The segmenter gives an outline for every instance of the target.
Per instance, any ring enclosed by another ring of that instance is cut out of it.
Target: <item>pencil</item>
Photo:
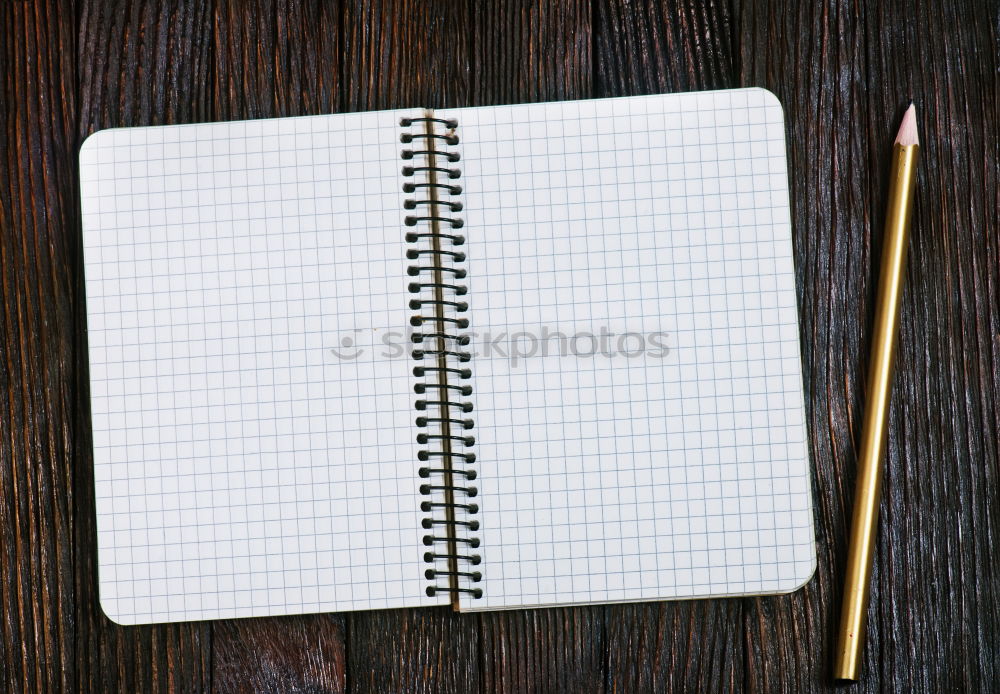
[[[888,413],[898,331],[900,302],[904,277],[919,141],[914,107],[912,102],[904,115],[893,149],[879,286],[877,296],[866,404],[857,467],[857,483],[850,535],[840,628],[835,657],[834,678],[844,680],[858,680],[864,642],[877,523],[884,452],[886,447]]]

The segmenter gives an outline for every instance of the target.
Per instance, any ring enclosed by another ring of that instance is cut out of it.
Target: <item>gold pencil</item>
[[[857,482],[850,536],[840,629],[838,636],[834,673],[835,679],[858,680],[866,625],[882,475],[882,462],[886,446],[888,413],[898,331],[900,302],[904,278],[919,143],[914,106],[912,102],[904,115],[893,149],[890,184],[876,310],[866,405],[857,468]]]

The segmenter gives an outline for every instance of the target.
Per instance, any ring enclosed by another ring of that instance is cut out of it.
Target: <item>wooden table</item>
[[[890,143],[908,98],[917,100],[924,140],[902,329],[864,680],[854,691],[947,692],[1000,691],[1000,515],[997,486],[1000,479],[1000,239],[998,2],[975,1],[744,0],[458,2],[255,0],[176,1],[6,0],[0,9],[0,78],[3,82],[0,139],[0,383],[0,681],[11,692],[87,691],[444,692],[800,692],[828,690],[845,552],[845,520],[851,504]],[[96,599],[95,539],[76,162],[81,139],[100,128],[402,107],[493,104],[741,86],[764,86],[777,93],[786,107],[802,342],[814,476],[819,567],[808,587],[790,596],[460,615],[429,609],[121,628],[101,616]]]

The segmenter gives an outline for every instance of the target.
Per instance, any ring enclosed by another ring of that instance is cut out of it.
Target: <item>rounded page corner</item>
[[[86,137],[81,144],[79,151],[81,158],[93,151],[98,149],[109,143],[103,142],[114,137],[114,134],[123,128],[105,128],[93,132]]]
[[[135,615],[121,613],[118,609],[116,600],[106,598],[102,595],[98,601],[101,612],[106,618],[117,626],[126,627],[141,625],[147,623],[136,619]]]
[[[789,594],[794,593],[805,587],[815,576],[817,569],[818,563],[816,555],[814,551],[807,565],[803,564],[801,570],[799,570],[799,564],[796,564],[796,574],[783,582],[775,594]]]
[[[758,96],[760,103],[755,105],[776,109],[780,114],[781,122],[786,123],[786,113],[783,104],[777,95],[773,92],[766,88],[760,87],[749,87],[747,91]]]

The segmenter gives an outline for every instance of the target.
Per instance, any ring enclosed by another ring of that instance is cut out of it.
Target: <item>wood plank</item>
[[[440,107],[464,105],[468,102],[469,59],[469,5],[445,0],[422,2],[410,0],[361,0],[345,5],[343,19],[342,104],[344,110],[355,111],[409,107]],[[472,692],[480,690],[479,643],[476,618],[452,613],[448,608],[351,613],[348,617],[348,685],[351,692]]]
[[[592,97],[592,12],[588,3],[577,0],[546,2],[542,0],[517,0],[510,2],[472,4],[472,77],[471,104],[519,103]],[[478,618],[481,637],[483,690],[489,692],[519,691],[530,692],[595,692],[604,690],[604,608],[592,606],[545,610],[527,610],[484,613]]]
[[[80,9],[77,59],[81,93],[78,139],[102,128],[205,120],[210,112],[209,93],[211,30],[208,11],[202,3],[167,2],[145,3],[83,1]],[[82,413],[75,440],[74,499],[76,562],[76,617],[80,632],[78,691],[204,691],[210,684],[211,627],[204,622],[123,628],[109,621],[99,610],[97,599],[93,482],[85,344],[85,316],[83,310],[81,253],[77,244],[67,267],[80,294],[69,327],[79,338],[74,355],[79,378],[75,392],[76,401],[66,406],[68,412]],[[76,220],[68,232],[77,240],[80,234]],[[72,172],[75,180],[75,152]]]
[[[491,105],[589,98],[593,93],[591,5],[583,0],[562,0],[555,2],[540,0],[514,0],[503,2],[472,4],[471,44],[472,62],[471,98],[470,105]]]
[[[476,616],[454,613],[450,607],[425,608],[351,613],[348,620],[348,685],[351,692],[414,694],[445,692],[480,692],[479,641]]]
[[[991,548],[1000,535],[998,437],[999,223],[997,26],[976,0],[928,5],[899,0],[881,5],[840,0],[635,3],[631,2],[353,2],[344,7],[319,0],[215,3],[42,0],[5,3],[0,10],[0,70],[5,108],[0,109],[0,376],[3,416],[0,459],[0,690],[23,691],[309,691],[594,691],[822,691],[827,692],[850,505],[885,190],[886,148],[905,98],[917,96],[927,139],[921,172],[904,314],[869,646],[862,691],[989,691],[999,677],[1000,585]],[[788,114],[795,242],[818,520],[819,575],[801,594],[750,600],[576,608],[469,616],[423,610],[128,628],[111,625],[97,609],[92,478],[74,153],[82,137],[101,127],[421,105],[484,104],[729,86],[735,72],[741,84],[765,86],[779,94]],[[916,16],[899,22],[895,13],[909,6]],[[746,635],[732,635],[733,609]]]
[[[394,108],[459,106],[468,104],[469,74],[469,8],[467,3],[444,0],[358,0],[345,5],[343,24],[342,108],[347,111],[364,111]]]
[[[997,375],[1000,371],[1000,251],[994,230],[1000,229],[998,178],[1000,111],[1000,56],[994,3],[993,22],[983,21],[981,3],[921,3],[905,1],[866,5],[864,19],[868,37],[868,151],[873,173],[872,200],[882,203],[887,191],[888,148],[908,98],[916,100],[923,142],[909,258],[908,287],[904,291],[896,384],[890,416],[890,437],[877,557],[877,602],[870,611],[872,627],[880,636],[868,653],[880,671],[884,691],[992,691],[1000,680],[1000,577],[994,569],[1000,517],[995,511],[1000,497],[1000,429]],[[873,246],[881,247],[883,210],[876,206],[873,217]]]
[[[346,677],[344,620],[339,614],[252,619],[226,620],[215,622],[213,629],[212,675],[212,691],[217,694],[272,692],[309,692],[313,694],[340,693],[346,691]]]
[[[747,683],[749,692],[802,692],[826,690],[831,683],[833,637],[837,625],[844,564],[847,514],[853,494],[855,443],[859,434],[872,291],[872,177],[883,174],[870,168],[865,125],[868,111],[864,19],[856,3],[828,0],[814,3],[780,2],[745,2],[742,10],[740,67],[742,85],[767,87],[777,94],[786,110],[794,249],[798,285],[807,417],[810,434],[818,557],[817,576],[802,590],[787,596],[746,600]],[[869,654],[862,691],[878,691],[883,683],[876,663]],[[875,630],[870,654],[876,652],[883,637]]]
[[[214,12],[215,58],[213,118],[228,120],[332,113],[338,111],[340,58],[339,49],[340,18],[337,4],[321,0],[219,0]]]
[[[785,101],[792,139],[793,202],[804,327],[804,347],[817,486],[820,570],[801,598],[760,599],[748,611],[751,688],[767,692],[829,690],[831,657],[839,615],[847,517],[853,498],[854,465],[878,262],[890,145],[908,96],[916,96],[924,133],[907,287],[904,293],[897,375],[890,418],[890,436],[863,678],[858,691],[987,691],[997,679],[998,601],[996,572],[983,571],[998,533],[998,518],[986,510],[997,502],[997,246],[982,230],[997,227],[997,169],[983,163],[997,160],[997,57],[995,28],[977,21],[978,11],[972,2],[933,7],[901,2],[863,8],[847,3],[822,3],[815,6],[756,5],[744,15],[744,80],[773,88]],[[781,47],[764,55],[752,50],[757,44]]]
[[[595,28],[596,96],[611,96],[729,88],[734,83],[733,21],[728,3],[717,0],[673,0],[661,3],[636,3],[625,0],[602,0],[595,3]]]
[[[77,57],[80,80],[80,124],[82,137],[99,128],[205,121],[210,113],[210,56],[212,41],[209,11],[204,3],[166,0],[144,3],[134,3],[118,0],[107,2],[81,0],[78,53]]]
[[[740,600],[712,600],[678,603],[632,604],[609,608],[607,645],[608,655],[608,692],[626,694],[632,692],[739,692],[743,690],[744,670]]]
[[[72,59],[75,7],[68,0],[33,3],[4,3],[0,11],[0,75],[4,105],[0,112],[0,376],[0,589],[0,689],[11,691],[72,690],[77,677],[77,626],[74,619],[73,543],[73,500],[67,492],[73,480],[74,433],[82,423],[77,415],[74,313],[77,286],[65,269],[75,262],[77,251],[73,124],[77,97]]]
[[[604,615],[601,606],[509,611],[485,614],[481,617],[484,692],[603,692],[605,688],[604,667],[606,648],[604,637]]]
[[[727,3],[680,0],[658,4],[614,1],[595,4],[596,96],[611,96],[733,87],[735,78],[731,36],[733,21]],[[744,679],[743,604],[738,600],[714,600],[607,606],[607,672],[608,692],[666,691],[741,691]]]
[[[336,4],[318,0],[255,0],[248,2],[220,0],[213,13],[214,65],[212,120],[263,118],[330,113],[336,111],[339,99],[340,33],[340,13]],[[212,684],[214,692],[344,692],[347,685],[346,664],[345,621],[342,615],[294,616],[290,617],[217,621],[213,623]]]

